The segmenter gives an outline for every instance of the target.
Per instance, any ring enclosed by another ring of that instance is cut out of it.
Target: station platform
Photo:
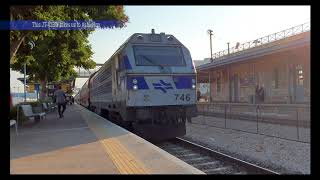
[[[132,133],[116,125],[79,105],[75,104],[68,106],[64,114],[64,118],[58,118],[58,112],[54,112],[48,113],[46,118],[37,123],[30,121],[23,124],[20,123],[18,129],[19,134],[17,137],[12,127],[10,133],[10,173],[13,174],[204,174],[203,172],[189,165]]]

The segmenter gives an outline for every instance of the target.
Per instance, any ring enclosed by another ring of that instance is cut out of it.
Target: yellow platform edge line
[[[127,157],[126,159],[130,165],[131,164],[138,172],[143,173],[147,173],[147,171],[141,163],[135,159],[131,153],[128,153],[128,152],[124,146],[123,148],[123,145],[119,142],[118,141],[118,146],[120,146],[122,150],[123,149],[127,152],[124,152]]]
[[[130,167],[134,169],[135,172],[143,173],[147,173],[147,172],[141,163],[134,158],[131,153],[128,152],[124,146],[123,148],[123,146],[120,142],[116,141],[116,146],[118,146],[118,149],[122,149],[123,150],[122,154],[126,157],[124,158],[126,162],[127,163],[131,165]]]
[[[117,150],[120,150],[117,152],[121,153],[121,154],[124,158],[120,159],[123,160],[125,160],[123,161],[129,164],[131,164],[131,166],[128,166],[131,167],[131,169],[134,169],[134,172],[146,173],[147,172],[144,168],[143,165],[140,164],[139,161],[136,160],[131,153],[128,152],[124,146],[123,148],[123,146],[119,141],[115,140],[113,141],[115,146],[116,146]],[[133,165],[134,163],[134,166],[132,166]]]
[[[114,151],[112,145],[113,147],[112,143],[106,144],[104,143],[106,142],[100,141],[104,146],[105,150],[107,153],[107,154],[111,159],[115,165],[118,169],[121,174],[129,174],[130,170],[127,169],[126,166],[123,165],[121,161],[117,160],[120,159],[116,154]]]
[[[126,150],[126,149],[120,142],[115,139],[112,138],[112,141],[111,139],[103,140],[103,143],[108,153],[112,158],[116,164],[122,171],[124,173],[143,174],[147,174],[148,172],[138,160],[136,160],[132,154]]]
[[[142,163],[135,158],[119,141],[114,138],[112,138],[102,139],[100,135],[105,134],[100,132],[101,130],[105,130],[106,129],[101,129],[99,125],[103,125],[100,120],[92,120],[93,119],[88,117],[87,113],[84,115],[81,113],[84,117],[89,127],[96,135],[103,147],[106,153],[110,158],[118,169],[118,171],[122,174],[149,174],[149,171],[144,167]],[[92,121],[88,121],[88,119],[91,119],[91,120]],[[93,118],[96,119],[96,117]]]
[[[134,173],[134,170],[128,166],[126,166],[126,162],[123,161],[127,158],[122,155],[121,157],[121,153],[124,153],[120,151],[117,151],[117,149],[114,144],[109,142],[110,146],[111,144],[113,145],[109,147],[113,149],[112,151],[112,155],[113,154],[116,160],[119,164],[120,166],[121,164],[122,168],[126,169],[126,172],[129,173]]]
[[[126,162],[126,158],[121,150],[118,150],[115,146],[115,144],[113,144],[112,147],[114,150],[113,149],[113,154],[114,154],[116,158],[115,158],[116,160],[123,169],[125,169],[127,174],[133,174],[137,173],[132,167],[128,166],[128,164]]]

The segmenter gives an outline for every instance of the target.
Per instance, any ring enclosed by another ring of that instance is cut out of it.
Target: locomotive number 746
[[[174,94],[176,98],[177,101],[178,99],[182,101],[190,101],[190,94]]]

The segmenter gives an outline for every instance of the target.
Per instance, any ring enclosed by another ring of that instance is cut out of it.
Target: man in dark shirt
[[[264,85],[260,86],[259,93],[260,102],[264,102],[264,86],[262,86]]]
[[[256,85],[255,92],[255,103],[259,104],[260,102],[259,89],[260,89],[259,85]]]
[[[201,96],[201,93],[198,89],[197,94],[197,101],[199,101]]]
[[[66,108],[66,97],[65,93],[61,90],[61,86],[59,84],[59,89],[54,92],[54,95],[56,99],[56,102],[58,106],[59,118],[62,118],[63,116],[63,114]],[[63,107],[62,113],[61,111],[61,107]]]

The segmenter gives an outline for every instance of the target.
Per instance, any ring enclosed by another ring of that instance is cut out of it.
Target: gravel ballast
[[[310,143],[306,143],[294,141],[273,137],[251,133],[243,132],[236,130],[220,128],[200,124],[186,123],[187,133],[183,138],[187,139],[205,146],[232,156],[258,165],[281,173],[282,174],[310,174]]]

